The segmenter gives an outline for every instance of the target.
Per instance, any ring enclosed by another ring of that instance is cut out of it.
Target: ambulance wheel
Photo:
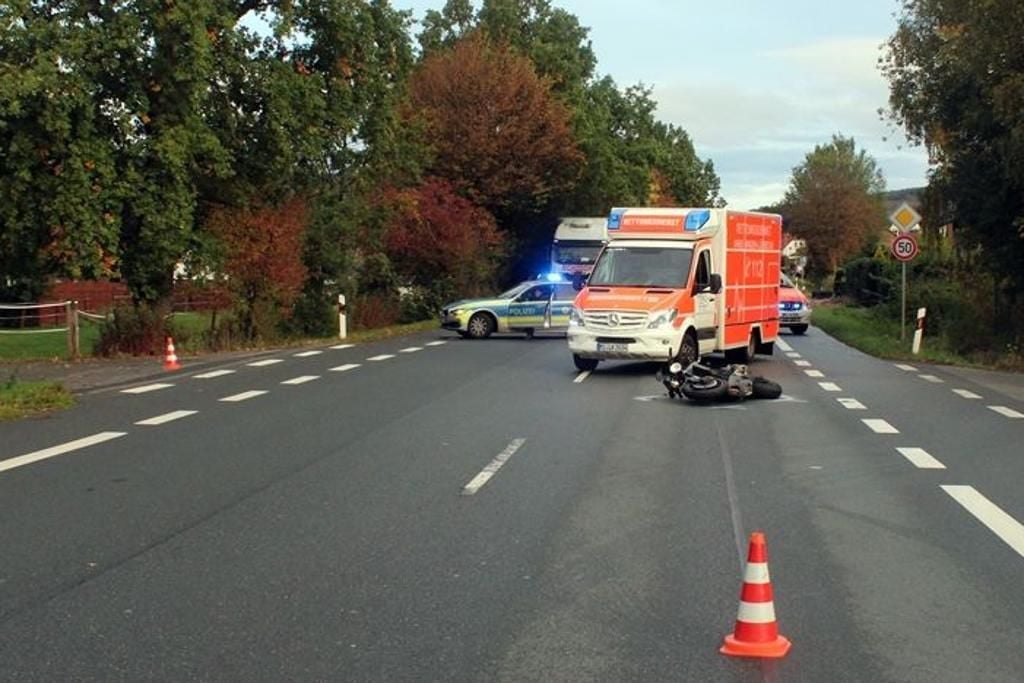
[[[681,393],[688,399],[699,402],[705,402],[721,400],[727,397],[728,393],[728,385],[726,381],[718,377],[708,376],[689,378],[681,386]]]
[[[467,326],[467,331],[470,338],[477,339],[483,339],[489,337],[493,332],[496,326],[493,318],[488,313],[476,313],[470,319]]]
[[[781,385],[773,381],[763,377],[754,377],[752,380],[752,397],[759,399],[775,399],[780,397],[782,393]]]
[[[728,362],[739,364],[749,364],[753,360],[757,350],[759,336],[757,332],[753,330],[746,346],[742,348],[726,350],[725,355]]]
[[[684,368],[689,366],[690,364],[699,360],[699,350],[696,338],[692,332],[686,334],[683,339],[678,353],[675,359],[682,364]]]
[[[805,334],[808,328],[808,324],[800,324],[798,325],[793,325],[789,328],[792,333],[797,335],[801,335]]]
[[[597,368],[599,361],[598,359],[584,358],[576,354],[573,354],[573,361],[576,368],[580,371],[592,371]]]

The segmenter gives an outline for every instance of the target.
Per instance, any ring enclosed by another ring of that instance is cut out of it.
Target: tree
[[[570,111],[551,95],[549,84],[536,74],[529,60],[513,52],[507,46],[490,44],[484,36],[475,32],[450,50],[428,56],[413,74],[410,86],[410,110],[423,119],[434,154],[431,172],[450,181],[455,189],[477,205],[487,209],[504,225],[511,225],[510,217],[539,213],[574,185],[581,157],[570,130]]]
[[[308,213],[305,201],[297,196],[278,206],[263,206],[241,209],[230,207],[217,208],[211,213],[207,226],[208,231],[219,240],[222,259],[220,270],[225,283],[238,299],[242,333],[249,339],[273,335],[281,311],[291,306],[301,289],[306,276],[306,270],[302,260],[302,244]]]
[[[463,294],[476,293],[492,285],[498,258],[501,254],[503,240],[492,215],[456,193],[449,181],[430,177],[420,186],[400,190],[394,189],[384,195],[391,212],[385,237],[387,254],[405,284],[433,289],[442,283],[447,288]]]
[[[882,67],[890,83],[890,116],[906,129],[912,140],[925,143],[936,166],[931,178],[932,199],[955,220],[958,242],[982,247],[986,266],[996,273],[1010,295],[1024,297],[1024,89],[1024,59],[1019,45],[1024,29],[1024,4],[1013,0],[994,0],[985,4],[963,0],[905,0],[896,33],[890,38]]]
[[[783,203],[788,208],[789,230],[806,240],[808,255],[808,273],[818,277],[834,273],[841,262],[858,252],[867,239],[885,225],[884,208],[881,195],[885,188],[884,178],[874,159],[864,150],[857,151],[854,139],[836,135],[829,144],[816,146],[814,150],[806,155],[804,162],[795,168]]]

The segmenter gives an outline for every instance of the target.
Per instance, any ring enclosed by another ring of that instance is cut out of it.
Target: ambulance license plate
[[[597,342],[597,351],[601,352],[624,353],[628,351],[628,344],[624,343],[613,343]]]

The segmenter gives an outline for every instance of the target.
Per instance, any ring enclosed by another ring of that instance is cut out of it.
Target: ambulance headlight
[[[677,313],[676,309],[671,309],[669,310],[655,311],[650,314],[649,317],[648,329],[654,329],[662,327],[671,323],[676,317]]]
[[[569,322],[569,327],[584,326],[584,319],[582,310],[574,306],[570,309]]]

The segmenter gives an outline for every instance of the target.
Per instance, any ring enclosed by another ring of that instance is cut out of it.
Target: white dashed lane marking
[[[591,373],[588,369],[587,371],[583,371],[579,373],[573,381],[575,383],[580,383],[584,382]]]
[[[1015,519],[993,503],[971,486],[949,485],[942,485],[942,489],[1020,555],[1024,558],[1024,527]]]
[[[944,383],[944,380],[934,375],[927,374],[919,375],[919,378],[932,383]]]
[[[398,352],[401,353],[412,353],[417,352],[423,350],[422,347],[408,347],[403,349],[402,349]]]
[[[787,352],[785,355],[790,358],[801,358],[801,354],[797,352]]]
[[[299,357],[301,358],[310,357],[322,354],[324,352],[321,350],[310,350],[305,352],[295,353],[293,357]]]
[[[126,435],[126,432],[101,432],[93,435],[48,448],[0,461],[0,472],[12,469],[32,463],[50,458],[118,438]]]
[[[819,382],[819,386],[824,390],[830,392],[840,392],[841,388],[837,384],[830,382]]]
[[[519,450],[525,442],[526,438],[517,438],[510,442],[506,449],[499,454],[475,477],[467,484],[462,488],[462,495],[474,495],[493,477],[515,452]]]
[[[232,374],[236,372],[235,370],[225,369],[217,370],[195,375],[194,378],[199,379],[210,379],[228,375]]]
[[[365,359],[368,361],[377,362],[393,358],[396,356],[393,354],[383,354],[372,357]]]
[[[866,410],[867,408],[864,404],[853,398],[837,398],[837,401],[846,408],[852,410]]]
[[[898,369],[909,372],[917,372],[917,368],[913,366],[905,364],[894,364]]]
[[[804,360],[795,360],[793,364],[799,367],[810,367],[811,365],[810,361]]]
[[[218,401],[227,402],[239,402],[243,401],[268,393],[266,390],[251,390],[222,398]]]
[[[156,383],[122,390],[121,393],[130,394],[142,394],[175,386],[174,384],[168,383]]]
[[[818,370],[809,369],[804,371],[809,377],[816,378],[820,378],[824,377],[824,373]]]
[[[900,432],[884,419],[867,418],[862,420],[863,423],[876,433],[883,434],[897,434]]]
[[[276,364],[283,362],[283,359],[267,359],[248,363],[247,365],[251,367],[264,367]]]
[[[991,405],[987,407],[993,411],[1011,419],[1020,419],[1024,418],[1024,414],[1005,406],[999,406]]]
[[[944,465],[922,448],[912,447],[902,447],[895,449],[916,467],[923,469],[945,469]]]
[[[437,340],[439,341],[434,341],[426,343],[425,345],[429,347],[434,347],[443,345],[447,343],[447,341],[441,340]]]
[[[350,363],[334,367],[329,369],[330,371],[335,372],[343,372],[354,369],[360,367],[360,364],[354,364]]]
[[[161,415],[135,422],[136,425],[147,426],[157,426],[186,417],[197,414],[197,411],[191,410],[177,410]]]
[[[319,379],[319,376],[311,375],[303,375],[290,379],[282,381],[281,384],[286,385],[298,385],[302,384]]]
[[[982,397],[975,393],[965,389],[953,389],[952,392],[966,399],[981,399]]]
[[[329,347],[333,350],[342,350],[352,348],[355,344],[344,343],[336,345]]]

